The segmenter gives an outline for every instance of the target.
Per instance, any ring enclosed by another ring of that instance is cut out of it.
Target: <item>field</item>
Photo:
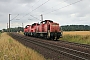
[[[90,31],[65,31],[64,30],[63,35],[85,35],[83,36],[87,35],[90,35]]]
[[[66,41],[79,43],[84,44],[90,44],[90,31],[64,31],[63,34],[63,38],[60,38],[60,40],[65,40]]]
[[[17,41],[14,40],[14,39],[7,35],[7,33],[0,33],[0,60],[45,60],[45,58],[41,55],[35,51],[27,47],[26,47]]]

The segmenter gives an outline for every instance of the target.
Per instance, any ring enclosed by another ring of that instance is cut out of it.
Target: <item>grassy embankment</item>
[[[63,40],[73,42],[84,44],[90,44],[90,31],[64,31],[63,34],[63,38],[60,38],[60,40]]]
[[[14,39],[7,35],[7,33],[3,33],[1,34],[0,32],[0,60],[45,60],[45,58],[41,55],[33,50],[27,47],[26,47],[17,41],[14,40]]]

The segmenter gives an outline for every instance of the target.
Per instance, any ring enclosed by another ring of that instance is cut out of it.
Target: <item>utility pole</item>
[[[8,22],[7,24],[7,33],[8,31]]]
[[[23,31],[24,26],[22,22],[22,26],[21,30],[23,33]]]
[[[9,33],[10,31],[10,15],[12,14],[9,14]]]
[[[41,21],[43,21],[43,15],[41,13]]]
[[[23,22],[22,24],[22,29],[23,27]]]

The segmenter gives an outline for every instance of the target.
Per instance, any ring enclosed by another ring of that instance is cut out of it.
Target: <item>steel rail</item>
[[[68,48],[60,46],[54,45],[49,43],[38,41],[21,36],[23,37],[18,36],[20,35],[15,34],[17,35],[10,34],[12,35],[11,36],[13,35],[14,39],[15,37],[23,40],[23,39],[28,42],[41,46],[47,48],[56,52],[58,52],[62,54],[66,55],[73,58],[83,60],[89,60],[89,58],[86,58],[86,56],[89,57],[90,55],[89,53],[87,53],[80,51]],[[74,55],[76,54],[70,53],[72,51],[78,53],[78,54]],[[79,53],[79,57],[78,55]],[[67,51],[68,51],[68,52],[67,53]],[[85,56],[85,59],[84,57]]]
[[[67,43],[72,45],[81,46],[79,47],[89,48],[90,50],[90,45],[77,43],[65,41],[61,41],[60,39],[60,42],[64,43],[62,42]]]

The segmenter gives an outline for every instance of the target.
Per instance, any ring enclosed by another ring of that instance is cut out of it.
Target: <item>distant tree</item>
[[[66,26],[61,26],[62,30],[65,31],[90,31],[90,26],[86,25],[64,25]]]
[[[3,32],[7,32],[7,29],[2,29]]]
[[[1,30],[0,30],[1,33],[3,31]]]
[[[9,32],[10,29],[10,32],[17,32],[18,30],[18,32],[22,31],[23,33],[24,29],[25,28],[19,27],[14,27],[16,28],[12,28],[8,29],[10,28],[6,29],[3,29],[4,32]]]

